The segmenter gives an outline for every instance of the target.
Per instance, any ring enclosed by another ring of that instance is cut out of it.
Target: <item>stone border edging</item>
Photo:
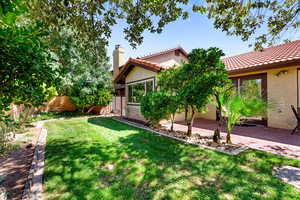
[[[282,181],[300,190],[300,173],[300,168],[292,166],[280,166],[282,167],[277,167],[273,168],[272,174],[278,178]]]
[[[36,122],[36,127],[41,129],[39,133],[38,140],[35,148],[30,170],[29,173],[22,196],[22,200],[42,200],[43,198],[43,177],[45,162],[45,157],[46,141],[48,130],[42,126],[45,122],[61,120],[65,120],[66,119],[62,117],[60,118],[44,120],[43,120]],[[99,115],[90,115],[88,116],[84,116],[84,118],[88,117],[97,116]],[[82,118],[82,116],[77,116],[79,117],[72,117],[75,118]]]
[[[124,119],[121,120],[116,118],[117,117],[113,117],[112,119],[120,122],[125,123],[132,126],[146,130],[159,135],[171,138],[176,140],[179,141],[194,145],[204,148],[219,152],[230,155],[237,155],[242,152],[248,149],[250,148],[246,146],[243,146],[230,152],[226,151],[224,151],[220,149],[213,147],[200,144],[194,143],[190,141],[183,140],[183,139],[168,135],[144,126]]]
[[[46,143],[47,133],[47,129],[43,128],[43,122],[38,122],[37,125],[38,128],[42,128],[39,134],[37,143],[35,148],[32,162],[27,181],[25,185],[24,192],[23,190],[22,200],[42,200],[43,198],[43,176],[45,160],[45,153]]]

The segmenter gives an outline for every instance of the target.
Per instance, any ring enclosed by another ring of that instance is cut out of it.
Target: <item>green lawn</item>
[[[300,161],[258,151],[247,151],[235,157],[189,145],[120,123],[109,118],[76,118],[67,120],[47,123],[48,133],[46,156],[45,185],[45,192],[48,199],[135,199],[174,199],[178,200],[193,199],[273,199],[300,199],[300,191],[284,183],[272,175],[272,168],[277,166],[286,165],[300,166]]]

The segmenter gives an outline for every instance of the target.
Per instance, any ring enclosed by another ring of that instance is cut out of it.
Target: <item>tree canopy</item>
[[[186,121],[188,126],[188,130],[187,134],[191,136],[191,130],[193,123],[194,118],[197,111],[202,111],[203,109],[209,101],[210,96],[213,95],[214,88],[221,87],[224,82],[227,81],[227,72],[224,67],[224,65],[220,59],[224,54],[221,49],[215,48],[209,48],[207,49],[193,49],[188,55],[189,62],[183,62],[180,66],[168,69],[161,72],[158,77],[158,84],[159,88],[167,91],[176,99],[176,103],[180,105],[176,108],[184,108],[186,115]]]
[[[254,43],[255,49],[261,49],[266,44],[271,45],[279,39],[289,39],[290,35],[285,33],[289,32],[294,35],[300,27],[300,5],[299,0],[285,0],[281,1],[275,0],[268,0],[264,1],[258,0],[206,0],[207,4],[206,9],[207,16],[214,21],[214,27],[223,31],[224,31],[230,35],[240,36],[243,41],[247,41],[250,39],[254,39]],[[195,6],[194,11],[203,11],[203,9],[197,9],[200,7]]]
[[[17,17],[26,11],[25,7],[20,7],[16,4],[8,4],[10,2],[7,2],[7,7],[2,7],[0,18],[0,71],[1,75],[0,80],[0,112],[7,108],[13,102],[18,103],[29,104],[35,106],[41,105],[44,101],[45,102],[51,93],[51,88],[55,87],[58,83],[58,79],[59,71],[51,64],[54,62],[53,58],[49,52],[46,44],[40,39],[49,34],[41,23],[17,24]]]
[[[79,35],[88,37],[92,42],[96,38],[109,38],[111,34],[111,29],[113,25],[117,24],[118,20],[126,21],[127,25],[124,29],[125,37],[131,44],[134,47],[142,43],[143,39],[142,33],[147,30],[153,33],[161,33],[165,25],[180,18],[187,18],[187,12],[184,11],[182,7],[188,3],[188,0],[148,0],[128,1],[112,0],[98,1],[94,0],[90,1],[72,0],[73,1],[63,0],[40,0],[38,1],[34,0],[29,3],[31,10],[31,16],[37,20],[43,22],[47,25],[59,28],[65,25],[71,26],[77,29]]]
[[[150,120],[153,126],[157,126],[160,121],[164,119],[168,119],[169,117],[168,103],[169,103],[172,97],[169,93],[163,90],[156,90],[149,93],[142,97],[141,102],[141,112],[145,119]]]
[[[297,31],[300,25],[299,17],[300,9],[300,5],[298,0],[286,0],[282,1],[272,0],[264,1],[254,0],[221,0],[192,1],[186,0],[141,0],[133,1],[107,0],[103,1],[59,0],[32,0],[28,3],[30,6],[30,14],[33,18],[43,22],[47,25],[54,27],[59,31],[60,27],[68,25],[78,30],[77,34],[81,36],[87,37],[92,41],[98,38],[102,38],[106,43],[111,34],[112,26],[116,24],[120,21],[124,21],[127,25],[123,30],[126,38],[134,48],[143,42],[143,32],[148,31],[152,33],[161,33],[164,27],[169,23],[177,20],[180,18],[187,19],[190,12],[198,12],[207,16],[213,20],[215,28],[220,29],[231,35],[240,36],[243,41],[254,40],[255,48],[258,49],[267,43],[269,45],[273,43],[278,39],[288,37],[289,35],[284,36],[285,33],[291,31]],[[193,7],[193,10],[188,8]]]

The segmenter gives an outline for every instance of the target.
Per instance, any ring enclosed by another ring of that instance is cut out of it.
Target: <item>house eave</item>
[[[134,67],[138,66],[150,71],[157,72],[161,71],[162,68],[161,67],[157,67],[149,66],[144,64],[138,63],[133,62],[129,60],[122,69],[118,75],[114,80],[114,84],[125,84],[125,78]]]
[[[233,70],[229,70],[228,73],[229,77],[231,75],[237,75],[241,74],[254,72],[258,72],[266,70],[274,69],[278,69],[286,67],[293,67],[299,65],[300,67],[300,59],[295,59],[293,60],[283,61],[274,63],[258,65],[256,66],[252,66],[245,68],[237,69]]]

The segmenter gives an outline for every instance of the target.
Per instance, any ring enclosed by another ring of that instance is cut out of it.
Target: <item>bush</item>
[[[157,126],[161,120],[166,119],[168,119],[170,115],[169,114],[168,108],[167,106],[171,97],[168,93],[162,90],[158,90],[146,94],[141,100],[141,112],[144,117],[146,120],[150,120],[153,126]]]
[[[83,112],[85,107],[86,108],[92,106],[103,106],[107,105],[111,102],[112,98],[112,90],[104,88],[90,87],[85,87],[81,89],[80,88],[76,88],[75,90],[75,87],[71,90],[74,90],[71,97],[70,98],[72,103]],[[76,93],[75,91],[76,89]]]
[[[6,152],[9,148],[9,142],[11,135],[9,135],[13,132],[14,128],[14,127],[11,120],[10,121],[7,117],[0,114],[0,155],[1,155]]]

